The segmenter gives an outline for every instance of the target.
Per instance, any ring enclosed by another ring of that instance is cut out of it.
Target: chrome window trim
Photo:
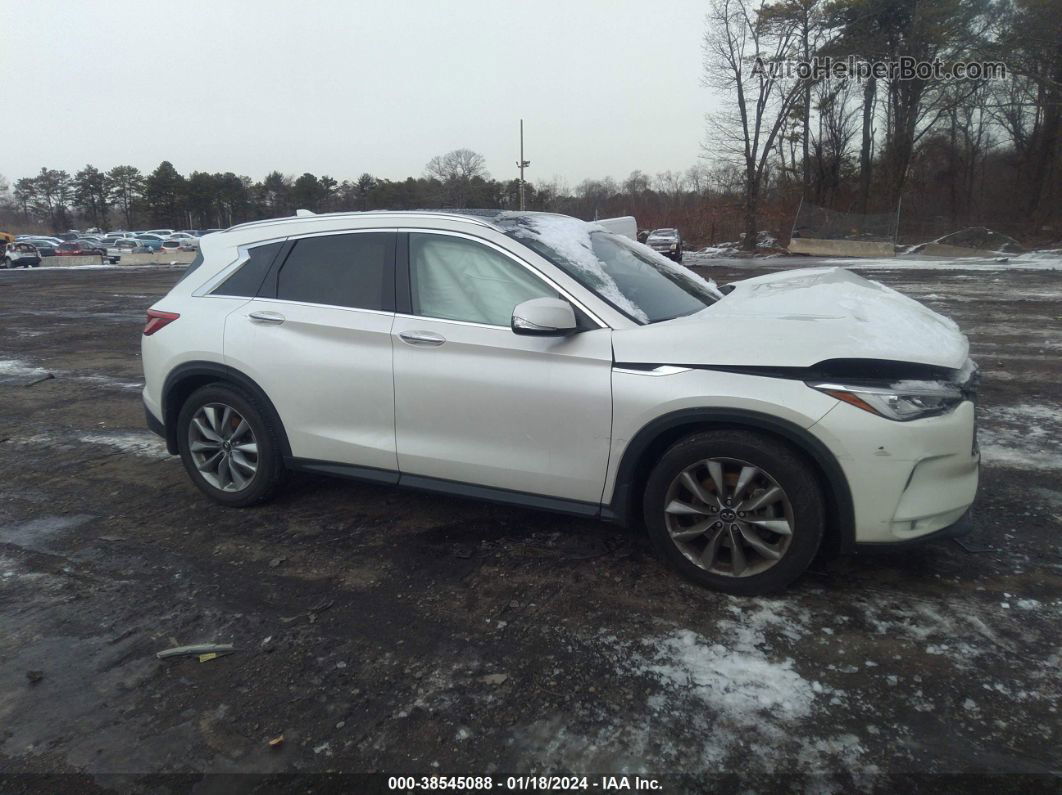
[[[259,297],[255,296],[245,300],[250,302],[257,301],[270,304],[283,304],[295,306],[304,306],[312,308],[339,310],[349,312],[356,312],[365,313],[390,317],[394,317],[396,313],[391,311],[369,309],[365,308],[297,301],[286,299]]]
[[[402,313],[396,313],[394,317],[399,318],[422,321],[438,322],[443,323],[472,327],[494,329],[499,329],[511,332],[511,328],[507,326],[481,323],[469,321],[464,321],[452,319]]]
[[[656,377],[674,375],[690,371],[693,368],[670,365],[661,365],[651,370],[645,370],[622,368],[613,367],[613,372],[634,375]]]
[[[593,311],[547,275],[509,250],[490,240],[471,234],[449,230],[428,229],[411,227],[399,227],[397,231],[401,233],[411,233],[441,235],[463,238],[488,247],[508,258],[556,291],[560,295],[582,311],[600,328],[612,328]],[[397,316],[457,323],[479,327],[508,329],[510,327],[433,317],[423,315],[399,315]],[[410,286],[412,290],[412,274],[410,274]]]

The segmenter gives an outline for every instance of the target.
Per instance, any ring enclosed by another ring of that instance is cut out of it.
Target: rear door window
[[[276,299],[374,310],[394,311],[394,269],[396,234],[389,232],[365,232],[308,237],[297,240],[277,274]]]

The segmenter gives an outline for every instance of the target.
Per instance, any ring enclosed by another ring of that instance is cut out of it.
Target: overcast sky
[[[532,0],[525,2],[466,0],[223,0],[164,2],[149,0],[0,0],[1,54],[4,105],[0,173],[12,181],[46,166],[74,171],[88,163],[104,168],[127,163],[149,171],[168,158],[180,172],[230,170],[259,179],[271,170],[349,178],[366,171],[391,179],[421,174],[431,156],[464,146],[482,153],[493,177],[515,177],[519,117],[525,118],[525,156],[533,162],[527,179],[563,178],[573,185],[588,177],[624,177],[631,171],[685,170],[700,157],[705,115],[714,99],[701,84],[701,44],[706,6],[704,0]]]

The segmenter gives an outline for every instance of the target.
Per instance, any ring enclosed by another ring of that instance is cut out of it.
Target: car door
[[[269,259],[265,266],[255,263],[252,250],[244,267],[259,272],[252,291],[238,284],[234,288],[255,296],[227,317],[225,337],[225,361],[253,378],[274,403],[286,431],[293,456],[303,464],[342,464],[361,468],[360,475],[397,482],[391,340],[390,333],[394,318],[395,231],[389,229],[311,235],[273,245],[272,257],[264,249],[259,259]],[[239,279],[241,270],[227,281]],[[214,291],[226,290],[225,282]]]
[[[558,289],[524,262],[497,245],[455,233],[412,231],[400,243],[399,311],[393,330],[397,449],[402,483],[446,490],[446,481],[580,502],[590,513],[600,502],[608,456],[611,427],[611,329],[594,326],[564,337],[519,336],[511,331],[510,320],[515,304],[535,297],[562,297]],[[475,493],[454,485],[456,493]]]

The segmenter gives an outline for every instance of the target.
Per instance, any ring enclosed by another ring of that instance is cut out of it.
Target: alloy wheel
[[[253,480],[257,471],[259,460],[257,441],[250,425],[244,417],[232,407],[221,403],[209,403],[200,407],[193,416],[188,428],[189,449],[193,463],[204,479],[214,488],[228,492],[240,492],[247,488]]]
[[[794,523],[792,505],[784,490],[763,468],[742,460],[730,458],[714,458],[700,461],[684,469],[669,486],[664,503],[665,526],[672,541],[685,557],[700,568],[715,574],[733,577],[748,577],[767,571],[784,557],[792,542]]]

